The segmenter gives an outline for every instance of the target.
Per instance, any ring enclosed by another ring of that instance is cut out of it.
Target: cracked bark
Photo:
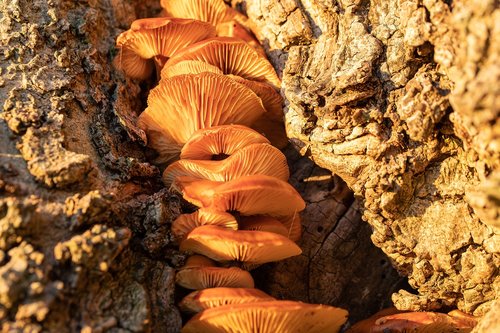
[[[283,76],[287,126],[293,145],[308,157],[299,157],[292,147],[286,148],[292,170],[291,182],[309,203],[303,217],[305,230],[301,245],[305,255],[259,269],[256,273],[258,286],[279,298],[329,303],[350,309],[352,323],[387,305],[390,294],[406,283],[390,265],[390,260],[418,291],[420,296],[400,293],[396,301],[400,307],[425,309],[453,303],[468,312],[484,313],[498,286],[498,233],[492,225],[498,225],[498,101],[494,96],[499,72],[494,60],[498,53],[498,11],[493,0],[471,4],[455,0],[452,8],[443,1],[318,1],[232,1],[248,13],[277,70]],[[116,73],[112,66],[115,37],[136,18],[154,15],[159,11],[157,1],[90,0],[77,2],[68,0],[2,1],[0,5],[0,97],[3,107],[0,134],[0,317],[4,331],[57,332],[178,332],[182,321],[174,304],[173,270],[184,261],[169,233],[170,222],[183,209],[178,197],[161,188],[158,168],[148,162],[149,153],[141,143],[145,135],[133,125],[152,82],[138,84]],[[389,257],[370,243],[370,237]],[[470,48],[457,47],[466,40]]]

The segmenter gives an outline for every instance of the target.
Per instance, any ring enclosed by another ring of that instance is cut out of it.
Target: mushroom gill
[[[148,77],[152,70],[152,65],[149,59],[153,59],[155,64],[160,71],[167,59],[179,50],[191,44],[214,36],[215,34],[215,29],[211,24],[204,22],[190,19],[172,18],[146,18],[137,20],[133,22],[130,29],[122,33],[117,37],[116,44],[120,51],[116,59],[115,64],[133,78],[144,79]]]
[[[339,308],[323,305],[289,301],[266,301],[262,302],[256,302],[221,306],[205,310],[194,316],[182,329],[183,333],[199,332],[210,333],[237,332],[249,332],[270,333],[283,332],[306,333],[336,333],[347,320],[347,311]]]

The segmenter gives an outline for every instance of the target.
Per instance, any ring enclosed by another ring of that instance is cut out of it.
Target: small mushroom
[[[184,198],[188,201],[199,207],[209,208],[213,210],[224,211],[236,211],[245,216],[263,214],[278,217],[282,217],[291,216],[301,211],[305,208],[305,204],[300,195],[290,184],[284,181],[273,177],[262,175],[253,175],[249,176],[244,176],[224,183],[205,180],[200,180],[190,177],[178,177],[174,182],[173,187],[182,193]]]
[[[280,260],[301,254],[302,250],[292,241],[285,237],[275,233],[260,231],[237,231],[229,230],[215,226],[202,226],[191,231],[181,243],[179,248],[183,251],[189,251],[204,255],[216,261],[239,261],[248,264],[261,264]]]
[[[168,188],[171,185],[175,178],[181,176],[191,176],[197,178],[219,181],[229,181],[243,176],[252,175],[268,175],[282,180],[287,181],[289,176],[289,171],[286,158],[282,152],[278,149],[268,144],[263,143],[246,146],[227,158],[219,161],[182,159],[173,163],[165,169],[162,177],[163,181]]]
[[[338,332],[347,319],[348,312],[344,309],[323,305],[289,301],[265,301],[260,302],[226,305],[205,310],[199,313],[189,320],[183,328],[181,333],[196,333],[251,332],[270,333],[283,332],[306,333],[334,333]]]
[[[225,305],[247,303],[263,301],[270,301],[275,300],[275,298],[255,288],[230,288],[221,287],[217,288],[210,288],[198,291],[195,291],[186,296],[179,304],[180,311],[191,313],[197,313],[206,309]]]
[[[167,79],[178,75],[187,74],[197,74],[205,72],[211,72],[217,74],[223,74],[223,72],[217,67],[201,61],[191,60],[187,60],[177,63],[176,65],[164,68],[161,73],[161,79]]]
[[[167,59],[180,49],[184,48],[193,43],[215,36],[215,29],[212,25],[208,23],[190,19],[168,18],[146,18],[137,20],[133,22],[130,29],[120,34],[117,38],[116,43],[117,47],[121,50],[116,59],[115,64],[133,78],[144,79],[150,75],[152,70],[152,65],[149,59],[153,59],[158,71],[162,68]]]
[[[288,235],[289,233],[286,227],[280,222],[276,219],[272,217],[266,216],[242,216],[239,225],[239,230],[258,231],[263,231],[275,233],[289,238]]]
[[[165,66],[169,67],[186,60],[194,60],[203,61],[220,68],[224,74],[233,74],[250,80],[266,82],[272,85],[275,89],[279,89],[281,82],[270,62],[242,40],[228,37],[214,37],[191,45],[180,51],[175,55],[171,57]]]
[[[226,5],[223,0],[161,0],[160,4],[167,16],[195,19],[202,21],[211,23],[214,26],[222,22],[229,20],[234,14],[233,12],[229,12]]]
[[[234,230],[238,230],[238,224],[235,218],[231,214],[224,212],[220,212],[203,209],[200,209],[195,212],[190,214],[181,214],[172,224],[171,230],[173,235],[179,240],[182,240],[186,234],[187,234],[197,227],[204,225],[215,225]]]
[[[295,213],[293,215],[286,217],[280,217],[279,220],[286,228],[288,232],[288,233],[287,237],[294,241],[298,241],[301,237],[302,233],[302,227],[300,215],[301,214]]]
[[[245,125],[250,125],[265,112],[261,101],[256,94],[246,87],[225,76],[212,73],[206,72],[198,74],[189,74],[176,76],[165,80],[161,80],[157,87],[150,91],[147,109],[139,116],[138,123],[139,127],[147,133],[148,145],[156,150],[159,154],[158,162],[166,162],[176,158],[182,146],[197,130],[214,126],[233,123]]]
[[[209,128],[201,129],[194,133],[182,148],[180,157],[182,159],[205,160],[217,160],[225,158],[245,147],[252,144],[263,143],[271,143],[264,136],[246,126],[238,125],[225,125],[221,126],[216,126]]]
[[[195,267],[193,268],[189,268],[181,269],[176,275],[176,283],[185,288],[199,290],[207,288],[222,287],[230,287],[235,288],[239,287],[244,288],[254,288],[254,282],[252,277],[249,272],[236,267],[225,268],[223,267]]]

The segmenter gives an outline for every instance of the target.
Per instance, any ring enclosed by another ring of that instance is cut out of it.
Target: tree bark
[[[277,297],[344,306],[351,312],[350,323],[365,317],[389,304],[389,296],[407,283],[392,267],[390,261],[418,292],[418,296],[400,291],[395,304],[406,309],[435,309],[444,304],[483,314],[498,288],[498,211],[498,103],[498,65],[493,62],[498,55],[498,11],[493,0],[468,5],[465,1],[371,1],[344,2],[255,0],[232,3],[247,12],[283,81],[287,129],[294,147],[306,157],[300,157],[290,145],[286,150],[292,173],[291,182],[309,203],[303,215],[304,235],[300,242],[304,255],[258,269],[254,275],[260,288]],[[182,319],[175,305],[184,292],[174,287],[175,270],[185,259],[170,235],[170,222],[185,208],[180,198],[162,187],[159,167],[150,163],[151,152],[145,148],[145,134],[134,123],[154,82],[139,83],[126,78],[113,68],[115,37],[135,19],[159,14],[159,1],[93,0],[8,0],[0,2],[0,99],[4,105],[0,125],[0,320],[4,332],[179,332]],[[371,244],[370,237],[383,252]]]

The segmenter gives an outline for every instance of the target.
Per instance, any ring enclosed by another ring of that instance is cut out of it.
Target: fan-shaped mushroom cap
[[[187,259],[185,264],[181,269],[191,268],[200,267],[215,267],[216,263],[211,259],[201,255],[196,255],[196,254],[191,256]]]
[[[185,288],[198,290],[207,288],[222,287],[231,287],[254,288],[254,281],[249,272],[236,267],[225,268],[221,267],[194,267],[192,268],[181,269],[176,275],[176,283]]]
[[[217,225],[229,229],[238,230],[238,224],[235,218],[231,214],[224,212],[220,212],[203,209],[200,209],[195,212],[190,214],[181,214],[172,224],[171,230],[174,236],[180,241],[187,234],[197,227],[204,225]]]
[[[122,48],[116,57],[114,58],[113,63],[116,68],[123,71],[129,76],[136,79],[144,80],[150,77],[153,71],[154,67],[153,62],[146,60],[142,58],[133,51],[127,48]]]
[[[224,74],[231,74],[240,76],[246,79],[258,81],[267,82],[272,85],[277,89],[279,89],[281,82],[270,62],[242,40],[226,37],[215,37],[194,44],[178,52],[175,56],[171,57],[165,66],[169,67],[186,60],[198,60],[203,61],[220,68]]]
[[[164,68],[161,73],[161,79],[167,79],[178,75],[187,74],[197,74],[205,72],[211,72],[217,74],[223,74],[223,72],[217,67],[201,61],[191,60],[187,60],[177,63],[176,65]]]
[[[260,264],[280,260],[301,254],[301,249],[292,241],[285,237],[275,233],[260,231],[236,231],[224,229],[216,226],[202,226],[195,229],[187,235],[180,245],[181,250],[202,254],[217,261],[238,261],[250,264]]]
[[[204,180],[200,180],[190,177],[178,177],[174,183],[174,187],[183,194],[184,199],[200,207],[208,208],[221,211],[236,211],[245,216],[261,214],[278,217],[292,216],[305,208],[305,204],[303,200],[294,188],[286,182],[273,177],[262,175],[253,175],[249,176],[245,176],[224,183]]]
[[[215,26],[219,23],[227,20],[232,13],[228,12],[228,8],[223,0],[161,0],[161,6],[165,11],[168,16],[196,19],[201,21],[208,22]]]
[[[253,216],[243,217],[242,215],[239,225],[239,229],[243,230],[252,231],[264,231],[279,234],[283,236],[288,237],[288,231],[286,227],[280,222],[276,219],[272,217],[266,216]]]
[[[275,121],[279,121],[283,122],[283,108],[282,110],[283,99],[281,95],[270,85],[266,83],[257,81],[249,80],[236,75],[229,74],[228,76],[237,82],[242,84],[246,86],[252,90],[262,100],[263,104],[267,111],[265,115],[270,119]]]
[[[219,181],[229,181],[243,176],[260,174],[270,176],[287,181],[289,176],[289,171],[286,158],[280,150],[268,144],[253,144],[239,150],[227,158],[219,161],[203,160],[191,160],[183,159],[175,162],[165,169],[162,179],[167,187],[171,185],[175,178],[181,176],[190,176],[198,178]]]
[[[271,333],[282,332],[305,333],[334,333],[338,332],[347,319],[348,312],[343,309],[330,306],[289,301],[268,301],[261,302],[227,305],[205,310],[196,315],[183,327],[182,332],[187,333],[202,332],[207,333],[248,332]]]
[[[238,125],[224,125],[201,129],[193,134],[183,147],[180,154],[181,159],[207,160],[211,160],[221,155],[229,156],[246,146],[259,143],[271,143],[264,136],[246,126]]]
[[[215,29],[212,25],[208,23],[190,19],[166,18],[147,18],[137,20],[133,22],[130,29],[122,33],[117,38],[116,45],[123,50],[118,57],[120,67],[130,76],[143,76],[145,71],[141,68],[147,67],[148,59],[155,57],[161,57],[163,62],[169,57],[179,50],[193,43],[215,36]]]
[[[160,155],[159,161],[164,163],[179,153],[181,147],[191,136],[195,132],[200,129],[219,125],[235,123],[246,125],[250,125],[265,112],[260,99],[248,88],[222,75],[205,72],[205,73],[181,75],[160,81],[159,85],[150,92],[148,99],[148,108],[139,116],[138,123],[139,127],[145,131],[148,137],[148,145],[157,150]]]
[[[181,311],[195,313],[202,311],[206,309],[225,305],[247,303],[263,301],[270,301],[275,300],[275,298],[255,288],[227,288],[221,287],[219,288],[211,288],[193,292],[186,296],[179,304]]]

